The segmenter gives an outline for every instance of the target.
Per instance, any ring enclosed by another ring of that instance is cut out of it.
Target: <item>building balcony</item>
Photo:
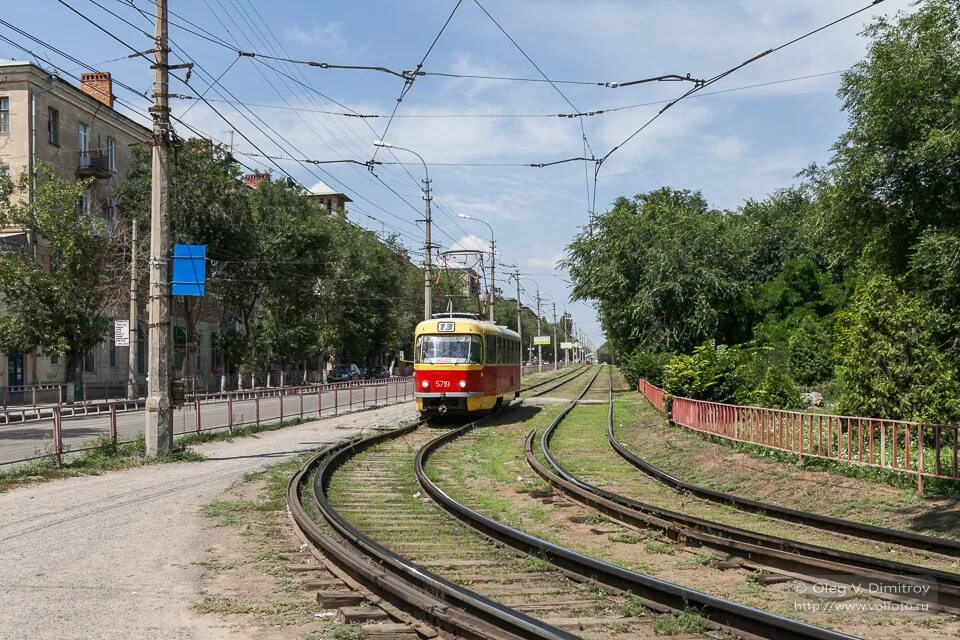
[[[101,179],[110,178],[114,172],[110,170],[108,164],[108,156],[101,151],[97,150],[80,151],[78,154],[78,164],[76,173],[78,177],[91,177]]]

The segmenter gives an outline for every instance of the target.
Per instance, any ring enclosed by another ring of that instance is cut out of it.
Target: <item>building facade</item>
[[[15,61],[0,61],[0,170],[16,181],[23,172],[33,176],[38,163],[45,163],[63,180],[87,178],[93,180],[78,206],[81,214],[103,219],[111,229],[120,221],[120,213],[112,194],[124,177],[133,145],[149,145],[151,133],[149,129],[115,110],[110,73],[82,74],[79,88],[30,63]],[[61,382],[67,379],[65,358],[37,353],[0,353],[0,387],[10,390],[33,385]],[[126,383],[128,351],[112,345],[112,337],[84,358],[82,380],[89,384]],[[0,232],[0,244],[7,246],[42,246],[43,240],[25,229],[3,228]],[[133,348],[140,352],[142,364],[146,365],[145,342],[135,340]],[[128,319],[128,307],[115,309],[116,318]]]

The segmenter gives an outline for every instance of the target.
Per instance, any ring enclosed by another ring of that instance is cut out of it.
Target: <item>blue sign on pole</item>
[[[189,296],[200,297],[205,295],[206,265],[206,245],[185,245],[175,244],[173,251],[172,296]]]

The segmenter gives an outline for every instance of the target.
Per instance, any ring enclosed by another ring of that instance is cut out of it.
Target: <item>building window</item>
[[[93,350],[89,350],[84,356],[83,361],[83,373],[96,373],[96,363],[95,354]]]
[[[109,367],[117,367],[117,349],[115,341],[112,335],[109,339]]]
[[[186,355],[186,332],[184,328],[180,327],[174,327],[174,359],[173,367],[174,371],[182,371]]]
[[[51,365],[59,365],[59,356],[55,354],[53,354],[49,356]]]
[[[85,164],[88,160],[88,156],[87,153],[89,149],[89,129],[86,124],[80,123],[78,129],[78,149],[82,158],[81,162]]]
[[[0,134],[9,134],[9,97],[0,97]]]
[[[108,136],[107,141],[107,151],[108,169],[111,171],[116,171],[116,142],[114,138]]]
[[[106,210],[107,216],[110,221],[115,223],[119,214],[117,202],[113,197],[108,197],[106,201]]]
[[[52,108],[48,108],[48,142],[55,145],[59,145],[59,114],[58,110]]]

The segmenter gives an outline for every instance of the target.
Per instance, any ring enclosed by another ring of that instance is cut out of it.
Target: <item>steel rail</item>
[[[688,482],[674,476],[644,460],[617,440],[611,423],[608,427],[608,440],[611,446],[619,455],[636,468],[660,482],[677,490],[714,502],[733,506],[741,510],[761,514],[778,519],[837,533],[874,541],[942,554],[954,557],[960,555],[960,541],[924,535],[800,510],[744,497]]]
[[[917,587],[929,594],[939,596],[933,607],[952,613],[960,613],[960,575],[953,573],[829,548],[759,533],[658,507],[597,487],[572,475],[555,458],[549,448],[549,444],[558,427],[589,390],[592,382],[558,415],[541,435],[540,442],[541,451],[552,471],[543,466],[533,453],[534,430],[529,433],[525,443],[525,456],[529,465],[544,479],[577,500],[631,525],[660,529],[672,538],[690,541],[743,558],[750,563],[790,573],[799,580],[817,583],[827,582],[863,585],[864,578],[875,584],[893,587],[874,594],[886,600],[930,602],[896,595],[906,585]],[[613,422],[612,383],[608,392],[608,428]]]
[[[326,495],[332,475],[346,461],[366,449],[388,439],[402,436],[421,426],[421,422],[411,426],[375,435],[365,439],[336,446],[310,460],[293,479],[288,487],[287,499],[294,521],[309,540],[353,573],[364,583],[391,596],[398,606],[417,609],[419,617],[464,638],[501,639],[573,640],[575,635],[493,601],[425,569],[382,546],[347,522],[330,503]],[[300,504],[302,481],[313,471],[313,507],[346,543],[337,541],[322,532]]]
[[[588,366],[582,366],[575,369],[569,374],[564,374],[557,378],[552,378],[535,384],[525,388],[521,388],[521,393],[528,392],[533,389],[549,384],[554,383],[549,387],[530,395],[530,397],[535,397],[543,395],[550,392],[579,377],[590,370]]]
[[[418,451],[414,463],[414,468],[418,481],[426,493],[438,504],[474,529],[525,553],[543,557],[561,569],[594,581],[607,587],[634,594],[657,607],[678,611],[695,609],[712,623],[741,634],[778,640],[803,639],[838,640],[853,637],[713,596],[628,570],[566,549],[488,518],[453,499],[430,479],[425,472],[426,463],[432,453],[471,430],[477,423],[472,423],[446,433],[430,441]]]

